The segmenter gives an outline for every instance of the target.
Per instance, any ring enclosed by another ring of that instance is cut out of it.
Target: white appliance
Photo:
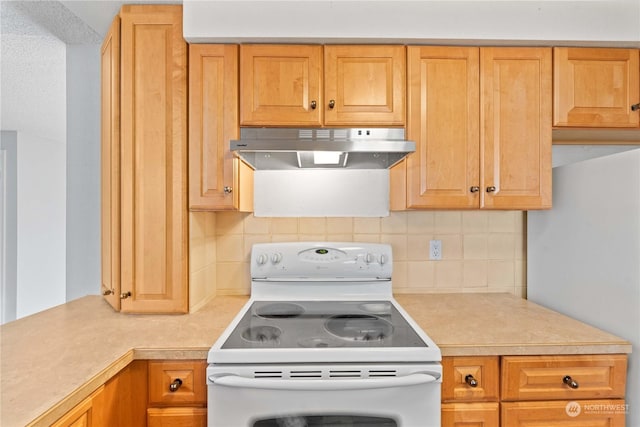
[[[553,168],[553,208],[549,211],[528,212],[528,230],[527,293],[530,300],[624,338],[632,343],[632,353],[629,358],[626,395],[628,407],[626,419],[627,426],[634,427],[640,426],[640,149],[620,153]]]
[[[208,395],[208,427],[332,426],[440,427],[441,351],[392,297],[392,251],[390,245],[361,243],[292,242],[253,245],[251,257],[251,298],[209,351],[207,373]]]

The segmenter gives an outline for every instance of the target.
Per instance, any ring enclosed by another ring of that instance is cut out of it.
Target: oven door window
[[[398,427],[397,422],[391,418],[351,415],[284,415],[279,417],[257,420],[252,427],[366,427]]]

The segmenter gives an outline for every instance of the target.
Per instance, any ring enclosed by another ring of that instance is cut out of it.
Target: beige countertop
[[[214,299],[198,312],[186,315],[131,315],[116,313],[98,296],[88,296],[0,327],[0,391],[0,425],[7,427],[31,425],[48,425],[74,406],[132,361],[136,359],[205,359],[209,348],[247,300],[247,296],[221,296]],[[577,354],[629,353],[632,346],[625,340],[508,294],[416,294],[395,296],[397,300],[438,345],[444,355]]]

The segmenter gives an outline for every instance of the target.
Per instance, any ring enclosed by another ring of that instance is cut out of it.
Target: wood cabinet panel
[[[99,400],[103,392],[104,386],[101,387],[68,412],[60,419],[51,425],[51,427],[95,427],[104,425],[100,421],[99,417],[96,416],[95,406]]]
[[[501,404],[501,421],[503,426],[508,427],[542,426],[549,427],[625,427],[625,405],[623,400],[591,400],[589,401],[551,401],[529,402],[509,402]],[[601,404],[603,409],[599,409]]]
[[[503,357],[501,377],[501,392],[503,400],[538,400],[571,399],[623,398],[625,393],[627,359],[625,355],[591,355],[585,356],[574,355],[570,356],[528,356],[524,357],[512,356]],[[573,388],[563,380],[567,376],[576,383]]]
[[[187,62],[187,47],[182,35],[182,8],[173,6],[123,6],[121,13],[121,161],[121,291],[132,295],[122,300],[121,310],[128,312],[187,312],[187,245],[188,241],[187,190]]]
[[[639,51],[635,49],[589,48],[576,48],[556,47],[554,51],[554,114],[553,125],[561,127],[622,127],[637,128],[640,124],[640,110],[631,111],[631,106],[640,102],[640,70]]]
[[[487,403],[442,403],[441,426],[444,427],[499,427],[500,423],[500,410],[498,402],[491,402]]]
[[[483,357],[476,356],[472,357],[443,357],[442,361],[443,369],[442,402],[455,401],[460,402],[481,401],[497,401],[499,398],[499,358],[496,356],[489,356]]]
[[[479,206],[479,192],[472,192],[470,187],[479,186],[479,48],[427,47],[409,47],[407,67],[409,77],[408,104],[408,139],[416,142],[416,151],[406,159],[407,176],[407,207],[412,208],[444,207],[449,208],[470,208]]]
[[[324,87],[325,93],[324,124],[329,125],[395,125],[402,126],[405,122],[405,101],[406,75],[405,66],[406,58],[405,47],[392,45],[380,46],[371,45],[363,46],[350,46],[326,45],[324,49]]]
[[[205,379],[206,361],[149,361],[149,404],[153,406],[206,405],[206,383]],[[171,386],[175,381],[179,381],[179,387],[172,391]]]
[[[242,90],[240,96],[240,124],[245,125],[320,125],[322,120],[322,101],[321,97],[322,79],[322,46],[288,45],[255,45],[247,44],[240,47],[240,83]]]
[[[552,60],[550,48],[482,48],[481,53],[482,121],[481,144],[482,167],[480,207],[496,209],[531,209],[550,208],[552,200],[551,187],[551,105],[552,89],[551,74]]]
[[[207,408],[186,408],[149,408],[147,412],[147,427],[207,427]]]
[[[189,49],[189,207],[194,210],[252,210],[252,171],[231,153],[229,142],[239,137],[238,98],[238,47],[234,45],[218,45],[192,44]]]
[[[120,307],[120,132],[120,17],[116,15],[109,29],[101,48],[101,292],[108,303],[118,311]]]

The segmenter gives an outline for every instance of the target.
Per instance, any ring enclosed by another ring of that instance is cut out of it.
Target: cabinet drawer
[[[536,402],[512,402],[502,403],[501,412],[502,425],[510,427],[530,426],[561,427],[624,427],[626,407],[624,400],[587,400],[583,401],[558,401]]]
[[[502,364],[502,381],[501,388],[502,400],[534,400],[612,398],[623,398],[625,393],[625,385],[627,360],[626,355],[582,355],[578,356],[511,356],[503,357]]]
[[[149,408],[147,411],[147,427],[206,427],[207,423],[207,408],[186,408]]]
[[[497,356],[495,357],[444,357],[442,361],[443,369],[442,401],[494,401],[498,400],[499,380],[499,360]]]
[[[480,427],[499,427],[499,405],[496,401],[489,403],[448,403],[442,404],[442,412],[441,427],[465,427],[469,426]]]
[[[197,405],[206,406],[206,361],[149,361],[149,405],[154,406]]]

